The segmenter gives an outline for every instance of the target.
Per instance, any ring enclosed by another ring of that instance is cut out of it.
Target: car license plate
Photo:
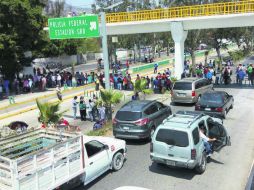
[[[205,108],[206,111],[211,111],[211,108]]]
[[[185,94],[181,93],[178,93],[178,96],[181,97],[185,97]]]
[[[176,162],[175,164],[175,161],[172,161],[168,160],[167,159],[166,164],[170,166],[175,166]]]
[[[123,127],[124,130],[129,130],[129,127]]]

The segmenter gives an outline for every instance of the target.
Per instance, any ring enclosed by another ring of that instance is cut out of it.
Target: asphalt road
[[[151,162],[149,155],[149,142],[127,141],[127,146],[128,150],[127,155],[127,159],[122,169],[117,172],[108,172],[87,186],[76,188],[76,190],[112,190],[121,186],[136,186],[148,188],[154,190],[205,190],[242,190],[245,188],[253,160],[254,156],[254,127],[253,118],[254,92],[253,88],[248,87],[240,88],[237,86],[230,86],[233,88],[226,88],[222,87],[218,90],[224,90],[233,95],[235,100],[234,108],[228,114],[227,118],[224,123],[231,137],[232,146],[223,148],[219,153],[214,153],[205,173],[201,175],[198,175],[193,171],[185,169],[176,169],[158,165]],[[179,105],[175,106],[171,106],[174,112],[180,110],[193,110],[195,107],[188,105]],[[170,104],[170,100],[168,100],[163,103]]]

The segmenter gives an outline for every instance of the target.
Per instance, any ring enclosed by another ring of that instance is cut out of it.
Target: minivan
[[[171,94],[171,99],[172,103],[197,103],[199,98],[201,97],[203,93],[208,91],[213,90],[213,85],[208,79],[202,78],[185,78],[178,81],[177,80],[173,86],[173,88]]]

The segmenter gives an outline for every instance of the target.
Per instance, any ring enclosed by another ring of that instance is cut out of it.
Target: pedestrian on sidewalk
[[[84,99],[83,95],[82,97],[81,95],[80,100],[79,106],[80,112],[81,121],[86,121],[86,107]]]
[[[3,88],[1,80],[0,81],[0,101],[3,97]]]
[[[77,96],[76,95],[72,101],[72,103],[73,115],[74,119],[76,119],[77,113],[77,108],[78,104],[77,100]]]
[[[4,87],[7,98],[9,95],[9,85],[10,83],[8,79],[5,79],[4,82]]]
[[[102,105],[98,108],[100,120],[101,123],[105,123],[106,115],[106,108]]]
[[[238,77],[239,83],[241,86],[244,79],[245,75],[245,73],[241,68],[238,73]]]
[[[95,121],[94,120],[93,114],[93,110],[94,104],[90,98],[89,101],[87,105],[87,109],[88,115],[89,117],[91,122]]]

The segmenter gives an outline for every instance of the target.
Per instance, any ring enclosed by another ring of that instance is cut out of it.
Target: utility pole
[[[105,12],[102,12],[100,13],[101,17],[101,29],[102,43],[103,55],[104,67],[105,87],[108,91],[110,89],[110,85],[109,72],[109,65],[108,48],[107,39],[106,22],[106,16]]]

